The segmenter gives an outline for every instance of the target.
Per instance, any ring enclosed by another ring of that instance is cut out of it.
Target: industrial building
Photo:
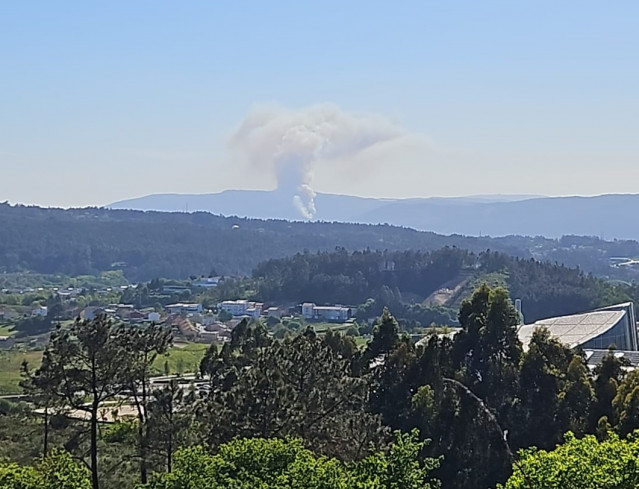
[[[318,306],[313,303],[303,303],[301,308],[303,317],[308,320],[319,320],[331,322],[341,322],[346,321],[351,318],[352,314],[351,308],[338,305],[334,306]]]
[[[170,304],[165,307],[170,314],[187,314],[202,313],[202,305],[198,303],[176,303],[174,304]]]
[[[542,327],[547,328],[552,337],[558,340],[571,348],[581,348],[585,350],[607,350],[611,348],[628,352],[639,352],[636,317],[633,303],[629,302],[607,307],[584,313],[543,319],[532,324],[519,326],[518,335],[524,349],[527,349],[535,329]]]
[[[263,303],[253,302],[245,300],[227,300],[218,304],[218,310],[224,310],[230,313],[234,317],[240,317],[247,316],[257,318],[262,314]]]

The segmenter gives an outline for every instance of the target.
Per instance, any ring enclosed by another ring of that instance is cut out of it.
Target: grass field
[[[0,336],[9,336],[15,334],[16,332],[13,328],[13,326],[2,325],[4,326],[0,326]]]
[[[178,344],[172,347],[167,356],[159,356],[154,362],[153,367],[156,372],[162,376],[165,372],[165,362],[168,362],[169,374],[196,373],[199,369],[199,364],[209,345],[196,343],[185,343],[183,344]]]
[[[11,350],[9,351],[0,351],[0,395],[15,394],[21,393],[19,383],[21,379],[21,364],[25,359],[33,370],[38,368],[42,357],[42,351],[24,351]],[[153,366],[158,375],[164,375],[164,363],[168,362],[170,374],[185,373],[193,373],[198,371],[200,361],[203,357],[208,346],[204,344],[187,343],[174,346],[169,352],[167,356],[161,356],[157,358]]]
[[[42,356],[42,351],[29,351],[25,352],[12,350],[10,351],[4,351],[0,352],[0,395],[13,394],[17,394],[22,393],[19,384],[21,377],[21,365],[25,359],[29,364],[30,368],[35,369],[39,367]]]
[[[353,325],[350,323],[338,323],[318,322],[308,323],[313,326],[314,330],[319,334],[324,333],[329,330],[344,332]]]

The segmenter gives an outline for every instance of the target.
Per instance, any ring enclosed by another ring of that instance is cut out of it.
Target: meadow
[[[178,343],[171,348],[167,354],[157,357],[153,365],[154,374],[164,375],[168,366],[168,374],[196,373],[199,369],[199,364],[209,345],[194,343]],[[32,350],[28,351],[14,350],[0,351],[0,395],[10,395],[23,393],[20,387],[20,380],[22,379],[21,368],[23,361],[27,361],[31,369],[36,369],[40,364],[42,356],[42,351]]]
[[[22,364],[25,360],[31,369],[37,368],[40,364],[42,356],[42,351],[31,351],[10,350],[6,351],[0,351],[0,395],[19,394],[22,392],[19,383],[22,378],[21,369]]]
[[[161,355],[156,358],[153,364],[153,371],[159,375],[170,374],[176,374],[195,373],[199,371],[199,365],[209,345],[198,343],[175,343],[166,355]]]

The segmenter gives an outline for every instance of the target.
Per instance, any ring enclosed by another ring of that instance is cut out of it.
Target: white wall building
[[[351,318],[352,312],[350,308],[338,305],[332,306],[318,306],[313,303],[302,303],[302,314],[305,319],[309,319],[322,320],[332,322],[341,322],[346,321]]]
[[[281,309],[277,307],[269,307],[265,312],[266,316],[269,317],[281,318],[283,313]]]
[[[192,282],[192,286],[208,289],[217,287],[221,281],[221,277],[211,277],[199,279]]]
[[[226,311],[235,317],[247,316],[257,318],[262,314],[263,303],[253,302],[245,300],[230,300],[228,301],[224,301],[218,304],[218,310],[224,310]]]
[[[302,306],[302,316],[306,319],[313,319],[314,317],[314,310],[316,306],[314,303],[303,303]]]
[[[179,314],[198,313],[202,313],[202,305],[194,303],[177,303],[171,304],[166,306],[166,309],[172,314]]]
[[[32,311],[32,316],[46,317],[48,313],[48,308],[45,306],[41,306],[34,308]]]

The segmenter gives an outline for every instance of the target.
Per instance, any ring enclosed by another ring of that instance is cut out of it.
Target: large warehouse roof
[[[580,314],[550,318],[541,320],[529,325],[524,325],[519,328],[518,335],[525,349],[527,349],[535,329],[539,327],[546,327],[550,332],[551,336],[559,340],[563,343],[572,348],[581,345],[594,338],[606,332],[619,323],[626,313],[623,309],[618,311],[596,311]]]

